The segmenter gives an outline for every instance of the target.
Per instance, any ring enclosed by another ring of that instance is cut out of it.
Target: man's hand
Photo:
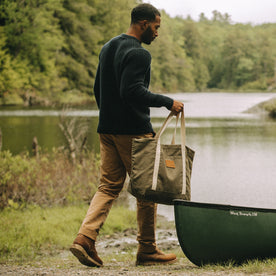
[[[171,109],[171,111],[172,111],[174,115],[176,115],[180,112],[183,111],[184,104],[181,102],[174,100],[173,105]]]

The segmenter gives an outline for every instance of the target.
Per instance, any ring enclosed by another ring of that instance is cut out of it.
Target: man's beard
[[[153,33],[150,26],[148,26],[148,27],[142,35],[141,38],[141,42],[146,44],[148,45],[152,43],[150,42],[152,42],[154,38],[153,37]]]

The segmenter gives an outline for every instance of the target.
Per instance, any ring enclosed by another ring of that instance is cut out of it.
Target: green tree
[[[58,79],[58,73],[55,66],[56,54],[62,47],[63,41],[56,20],[53,16],[53,10],[58,7],[59,2],[51,0],[46,1],[38,0],[12,1],[5,0],[2,7],[5,11],[4,24],[4,31],[6,38],[5,48],[8,49],[7,52],[17,64],[17,68],[24,66],[25,68],[24,86],[21,86],[20,93],[26,93],[30,90],[42,91],[46,92],[55,91],[56,83]]]
[[[224,72],[224,75],[222,79],[223,86],[230,87],[238,87],[242,85],[246,82],[251,80],[253,65],[253,56],[254,50],[251,33],[251,28],[246,28],[247,32],[243,31],[240,25],[236,25],[234,29],[228,34],[224,42],[224,45],[222,51],[222,55],[224,60],[224,64],[223,68]]]
[[[185,39],[185,43],[184,47],[187,55],[189,57],[193,60],[193,72],[195,85],[197,90],[201,91],[205,89],[210,78],[208,69],[206,65],[206,62],[204,50],[204,43],[202,38],[198,30],[197,25],[195,22],[189,20],[185,22],[183,30],[183,34]]]
[[[191,91],[195,90],[194,80],[192,74],[192,63],[190,58],[186,56],[185,50],[182,47],[184,43],[183,37],[179,36],[178,34],[182,24],[178,19],[174,19],[172,23],[170,18],[164,11],[161,16],[162,20],[161,27],[159,36],[156,41],[153,42],[153,45],[148,48],[152,54],[152,80],[151,84],[156,90],[163,91]]]
[[[130,22],[130,16],[131,9],[142,0],[6,0],[0,0],[0,93],[1,103],[6,102],[7,95],[12,95],[16,101],[31,104],[31,98],[41,102],[59,101],[71,94],[80,95],[92,95],[99,53],[102,47],[109,39],[126,31]],[[190,17],[184,19],[180,17],[172,18],[162,10],[162,22],[159,36],[152,46],[146,47],[153,54],[151,90],[171,92],[180,91],[203,91],[207,88],[234,89],[271,89],[275,88],[276,40],[276,24],[265,24],[254,26],[247,24],[233,24],[230,15],[214,11],[210,20],[201,12],[198,23]]]

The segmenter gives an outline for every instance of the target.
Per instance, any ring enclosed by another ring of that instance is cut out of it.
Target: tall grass
[[[39,258],[46,253],[51,255],[56,255],[59,250],[68,249],[75,238],[87,210],[88,206],[85,204],[74,206],[58,206],[44,209],[38,206],[30,206],[22,210],[15,210],[11,208],[6,208],[0,212],[0,262],[13,261],[21,261]],[[136,227],[136,212],[127,209],[123,207],[114,206],[111,211],[110,215],[101,231],[101,235],[109,235],[117,231],[122,231],[126,229]]]
[[[6,207],[10,206],[14,208],[18,208],[23,207],[29,204],[36,204],[41,206],[64,205],[84,201],[89,202],[96,190],[98,185],[99,165],[99,158],[92,152],[87,153],[82,158],[82,162],[72,163],[66,152],[53,149],[53,152],[40,154],[39,158],[32,157],[27,153],[13,156],[9,151],[0,152],[0,209]]]
[[[58,250],[68,249],[76,235],[88,208],[88,205],[97,189],[99,178],[99,168],[100,158],[92,152],[82,152],[81,159],[71,160],[67,151],[54,149],[51,153],[40,153],[38,158],[25,153],[18,155],[13,155],[8,151],[0,152],[0,261],[34,259],[46,253],[55,255]],[[107,220],[101,231],[101,234],[110,234],[130,228],[136,228],[136,215],[134,211],[129,210],[118,203],[115,208],[111,210],[112,215]]]

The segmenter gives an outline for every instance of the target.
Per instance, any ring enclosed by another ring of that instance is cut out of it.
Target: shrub
[[[263,107],[268,113],[270,117],[275,118],[276,118],[276,98],[273,98],[269,100],[264,103],[263,102]]]
[[[41,206],[48,205],[65,205],[69,203],[73,203],[86,201],[89,202],[97,189],[98,179],[99,158],[92,152],[87,153],[82,157],[82,162],[72,163],[64,151],[53,150],[51,153],[41,153],[39,158],[31,157],[26,153],[14,156],[8,151],[0,152],[0,209],[9,206],[19,208],[28,204],[36,204]]]

